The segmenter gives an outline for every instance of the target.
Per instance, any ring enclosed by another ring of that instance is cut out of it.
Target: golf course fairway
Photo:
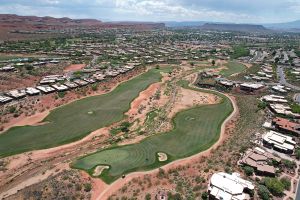
[[[125,117],[124,113],[130,108],[130,103],[138,96],[140,92],[144,90],[151,84],[160,81],[162,76],[160,72],[165,71],[170,71],[170,68],[165,68],[161,69],[152,69],[132,79],[121,84],[112,91],[103,95],[88,97],[55,109],[43,120],[44,124],[37,126],[28,126],[14,127],[1,134],[0,135],[0,158],[28,151],[48,148],[57,146],[81,139],[93,131],[119,121]]]
[[[220,73],[222,75],[227,78],[231,76],[232,75],[240,73],[248,68],[244,65],[238,62],[234,61],[229,61],[226,65],[227,68],[222,70]]]
[[[173,119],[173,130],[165,133],[160,133],[147,138],[135,144],[114,147],[100,151],[90,155],[85,156],[72,163],[72,167],[85,170],[92,175],[96,166],[101,165],[105,165],[109,166],[109,169],[104,170],[100,176],[105,182],[110,183],[125,174],[135,171],[140,171],[153,169],[175,160],[193,155],[210,148],[219,138],[222,124],[225,120],[233,111],[233,106],[229,98],[219,93],[205,90],[207,92],[217,95],[222,99],[218,104],[198,106],[178,113]],[[168,161],[160,162],[159,163],[157,153],[162,152],[168,155]]]

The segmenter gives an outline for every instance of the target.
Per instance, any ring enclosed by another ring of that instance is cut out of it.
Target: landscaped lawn
[[[226,64],[227,69],[224,69],[219,73],[225,77],[228,77],[234,74],[236,74],[241,72],[245,70],[246,70],[246,66],[240,63],[232,61],[231,61]]]
[[[154,135],[145,139],[140,142],[135,144],[110,148],[81,158],[72,164],[73,167],[85,170],[92,174],[93,174],[93,169],[98,165],[109,165],[110,169],[104,171],[100,178],[109,183],[115,180],[124,174],[134,171],[149,170],[160,166],[177,159],[184,158],[205,150],[212,146],[218,139],[220,135],[220,129],[223,122],[230,114],[234,110],[230,101],[226,96],[215,92],[211,92],[222,97],[222,101],[218,104],[212,105],[205,105],[189,109],[181,112],[176,115],[173,120],[174,125],[174,129],[168,132]],[[168,156],[168,160],[162,163],[158,162],[157,157],[157,152],[165,152]]]
[[[12,128],[0,135],[0,157],[11,155],[32,150],[42,149],[56,146],[77,140],[87,135],[93,131],[119,121],[125,117],[124,113],[129,109],[131,101],[137,97],[139,93],[147,88],[151,84],[160,80],[161,76],[160,72],[170,70],[170,68],[164,68],[160,69],[152,69],[145,73],[120,85],[110,93],[103,95],[88,97],[58,108],[52,111],[44,120],[46,124],[38,126],[30,126],[16,127]]]

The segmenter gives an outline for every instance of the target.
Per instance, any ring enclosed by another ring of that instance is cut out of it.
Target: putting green
[[[222,99],[220,103],[213,105],[205,105],[189,109],[181,112],[176,115],[173,120],[174,125],[174,129],[168,132],[154,135],[145,139],[138,143],[130,145],[116,147],[105,150],[80,158],[71,165],[76,168],[86,170],[92,175],[93,173],[93,169],[98,165],[109,165],[110,169],[104,171],[100,177],[108,183],[112,182],[124,174],[134,171],[146,170],[155,168],[177,159],[184,158],[205,150],[212,146],[218,139],[220,135],[220,129],[223,122],[233,111],[233,107],[230,100],[225,96],[219,93],[211,91],[205,91],[219,95]],[[168,160],[164,162],[158,162],[157,152],[163,152],[167,154]]]
[[[170,71],[171,68],[163,68],[161,69],[152,69],[145,73],[139,76],[121,84],[111,92],[103,95],[95,96],[82,99],[56,109],[51,112],[43,121],[48,123],[38,126],[25,126],[12,128],[0,135],[0,157],[3,157],[27,151],[48,148],[78,140],[87,135],[93,131],[119,121],[125,117],[124,113],[129,109],[131,101],[137,97],[141,91],[145,90],[150,84],[157,82],[162,78],[160,72],[164,71],[165,72]]]

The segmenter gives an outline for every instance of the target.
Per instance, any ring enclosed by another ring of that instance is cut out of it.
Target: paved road
[[[300,198],[300,184],[298,182],[298,187],[296,196],[296,200],[299,200]]]
[[[286,85],[284,86],[294,89],[292,90],[300,91],[300,87],[293,85],[287,82],[285,76],[284,70],[284,66],[282,66],[278,65],[277,68],[277,74],[279,78],[279,83],[282,85]]]

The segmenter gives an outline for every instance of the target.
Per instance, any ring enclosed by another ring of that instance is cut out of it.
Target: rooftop
[[[239,200],[246,199],[247,194],[243,193],[244,189],[247,188],[251,190],[255,189],[254,188],[254,185],[250,182],[240,178],[240,175],[236,173],[230,174],[229,174],[222,172],[218,172],[220,173],[216,173],[211,177],[210,184],[209,188],[210,194],[218,199],[228,200],[233,199],[237,199]]]

